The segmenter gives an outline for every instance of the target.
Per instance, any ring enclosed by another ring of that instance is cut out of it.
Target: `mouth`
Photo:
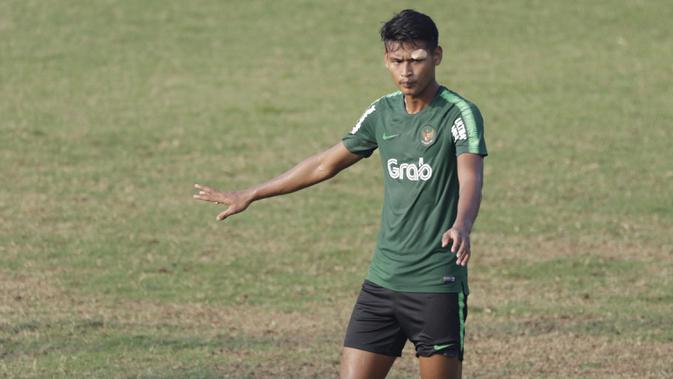
[[[412,88],[417,83],[414,81],[401,81],[400,84],[400,86],[407,88]]]

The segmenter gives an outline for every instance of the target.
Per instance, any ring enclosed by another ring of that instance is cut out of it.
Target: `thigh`
[[[462,293],[405,293],[401,299],[399,308],[400,314],[399,318],[402,328],[409,338],[415,345],[417,356],[422,357],[431,357],[438,355],[456,359],[461,362],[463,358],[465,321],[467,313],[467,297]],[[439,363],[445,361],[438,358]]]
[[[462,376],[462,362],[456,357],[449,357],[437,354],[429,357],[419,357],[420,375],[422,379],[460,379]]]
[[[354,308],[348,325],[344,342],[344,347],[392,357],[400,356],[407,338],[402,329],[395,314],[395,294],[389,290],[370,282],[365,281]]]
[[[354,348],[344,347],[342,352],[340,372],[340,379],[381,379],[385,378],[393,363],[396,357],[374,353]]]

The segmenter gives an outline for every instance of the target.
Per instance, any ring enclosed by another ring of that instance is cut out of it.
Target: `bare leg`
[[[419,357],[421,379],[460,379],[462,376],[462,363],[457,357],[448,357],[439,354],[429,357]]]
[[[342,351],[340,374],[340,379],[384,379],[397,357],[373,353],[353,348],[344,347]]]

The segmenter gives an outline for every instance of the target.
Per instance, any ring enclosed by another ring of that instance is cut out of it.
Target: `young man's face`
[[[429,85],[435,82],[435,67],[440,64],[442,57],[442,51],[439,46],[432,52],[425,48],[425,44],[421,42],[414,44],[410,43],[388,42],[386,45],[386,50],[384,58],[386,66],[391,75],[393,80],[400,90],[406,96],[420,96]]]

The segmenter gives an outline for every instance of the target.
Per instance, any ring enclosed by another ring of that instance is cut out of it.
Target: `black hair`
[[[436,25],[430,17],[424,14],[411,9],[405,9],[396,14],[388,21],[384,23],[380,30],[380,35],[387,51],[390,42],[417,44],[419,42],[423,42],[426,49],[432,53],[438,45],[438,31]]]

